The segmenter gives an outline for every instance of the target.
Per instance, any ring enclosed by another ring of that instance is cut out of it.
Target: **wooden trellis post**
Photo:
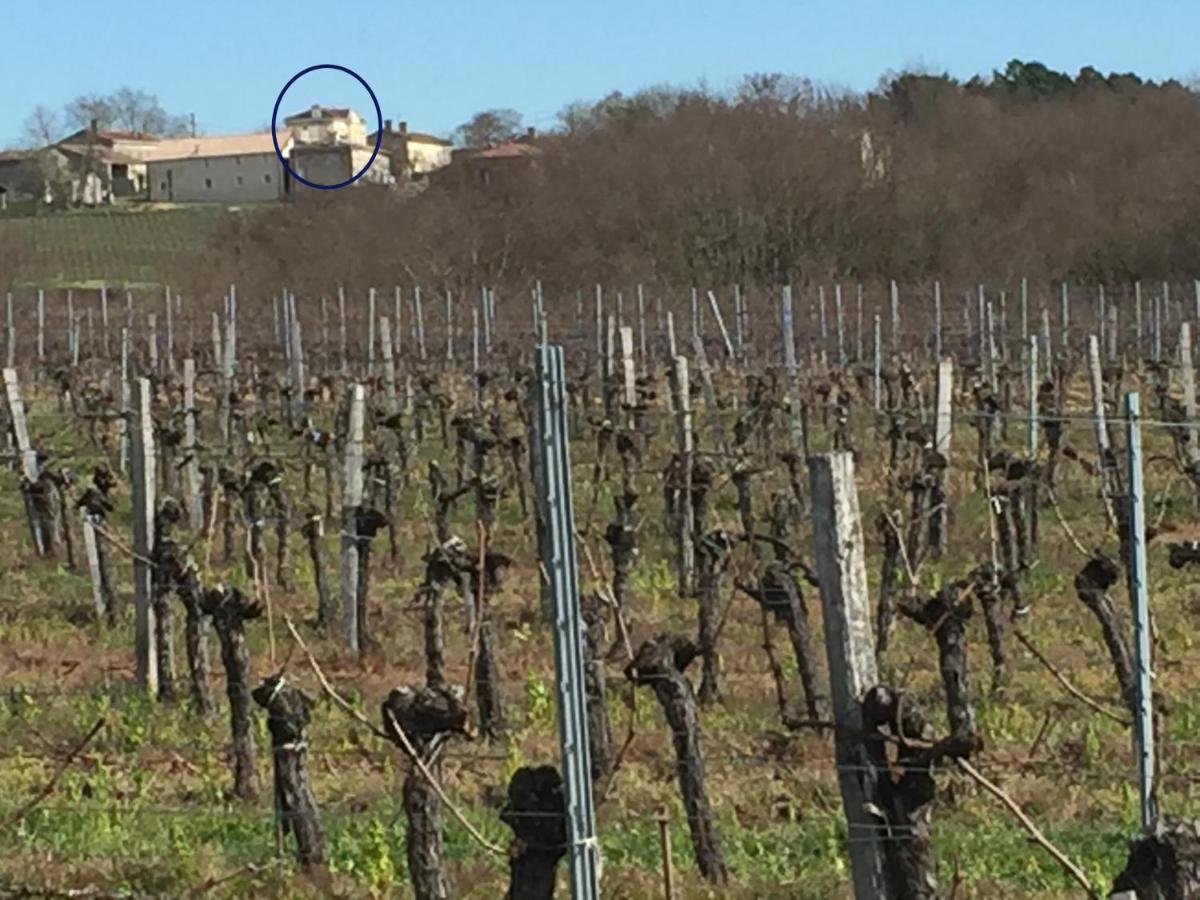
[[[106,285],[100,288],[102,346],[102,350],[105,360],[109,359],[110,350],[109,337],[108,294]]]
[[[157,694],[158,684],[155,615],[153,607],[152,560],[154,545],[154,520],[156,500],[156,454],[154,428],[151,408],[152,388],[148,378],[140,377],[133,383],[133,411],[131,453],[131,487],[133,518],[133,577],[135,612],[135,671],[137,684],[153,694]]]
[[[169,286],[164,288],[165,314],[167,367],[168,372],[174,373],[176,368],[174,351],[175,347],[173,307],[171,292]]]
[[[891,349],[894,354],[899,353],[900,349],[901,318],[899,304],[899,290],[896,281],[892,279],[890,287],[891,319]]]
[[[417,343],[419,359],[424,363],[427,358],[423,312],[420,287],[415,287],[413,300],[414,306],[414,338]]]
[[[848,828],[852,881],[856,900],[887,900],[893,896],[885,870],[884,839],[878,816],[870,811],[876,800],[876,786],[860,734],[863,728],[860,702],[867,690],[878,685],[870,599],[865,566],[865,552],[852,453],[842,451],[816,455],[810,461],[814,554],[818,570],[835,727],[836,763]]]
[[[43,289],[38,289],[37,296],[37,360],[39,364],[45,362],[45,298]]]
[[[727,329],[714,292],[710,290],[707,293],[707,298],[720,332],[726,352],[727,358],[732,361],[735,357],[734,347]]]
[[[129,328],[122,328],[121,333],[121,371],[120,398],[118,427],[119,437],[119,466],[122,472],[127,471],[130,448],[130,433],[131,429],[129,419],[131,407],[130,359],[131,349],[131,333]]]
[[[339,323],[339,367],[343,378],[349,374],[348,365],[348,345],[347,322],[345,298],[345,291],[343,286],[339,285],[337,290]],[[418,304],[419,302],[419,291],[418,293]]]
[[[10,291],[6,296],[6,333],[7,341],[6,366],[12,369],[15,365],[16,337],[13,302],[13,297]]]

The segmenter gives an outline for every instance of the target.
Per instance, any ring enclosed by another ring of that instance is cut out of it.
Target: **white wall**
[[[449,165],[451,160],[452,147],[415,141],[410,139],[407,144],[409,163],[413,174],[424,174],[435,171]]]
[[[206,202],[235,203],[276,200],[284,197],[284,172],[281,164],[274,152],[258,154],[156,161],[147,164],[150,200],[158,202]],[[168,170],[172,177],[168,185]]]

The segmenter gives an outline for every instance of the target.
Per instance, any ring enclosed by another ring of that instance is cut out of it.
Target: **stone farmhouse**
[[[137,199],[169,203],[209,202],[231,204],[278,201],[309,190],[282,166],[269,131],[242,134],[170,138],[101,129],[93,125],[39,150],[0,151],[0,203],[35,200],[49,204],[96,205]],[[378,133],[368,134],[363,118],[352,109],[314,105],[283,120],[277,135],[281,154],[300,177],[320,185],[343,182],[368,165]],[[451,142],[431,135],[408,131],[404,122],[394,131],[390,119],[385,124],[379,153],[359,183],[389,184],[410,183],[451,163]]]

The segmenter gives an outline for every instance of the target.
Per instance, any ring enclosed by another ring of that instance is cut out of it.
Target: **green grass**
[[[193,264],[206,245],[225,208],[207,204],[169,209],[139,209],[135,207],[61,212],[0,218],[0,243],[16,261],[12,282],[49,287],[93,287],[101,283],[119,287],[170,282],[173,276]]]
[[[331,876],[315,883],[291,869],[289,844],[277,864],[265,722],[254,710],[261,796],[247,805],[228,800],[228,727],[215,640],[209,653],[219,713],[208,720],[151,701],[130,688],[130,616],[114,631],[89,623],[90,591],[85,575],[31,557],[12,473],[0,477],[0,563],[0,671],[0,822],[47,781],[60,754],[103,715],[109,723],[36,812],[0,836],[0,880],[179,896],[211,879],[237,874],[221,896],[407,897],[401,788],[405,763],[337,709],[319,703],[309,730],[310,771],[327,838]],[[845,895],[848,873],[844,819],[827,736],[782,733],[763,652],[758,610],[738,599],[722,635],[724,701],[701,712],[709,791],[732,881],[728,888],[710,889],[696,875],[666,727],[651,693],[640,689],[632,711],[618,661],[609,666],[609,716],[618,746],[633,721],[636,737],[598,818],[606,898],[659,896],[661,863],[657,812],[667,809],[679,898],[833,897]],[[970,682],[984,748],[975,761],[1103,891],[1121,868],[1136,820],[1135,774],[1127,730],[1074,702],[1014,640],[1009,641],[1009,680],[993,695],[981,614],[969,626]],[[490,841],[504,847],[512,834],[498,819],[497,796],[517,766],[558,760],[550,640],[527,613],[539,604],[533,540],[512,496],[503,498],[494,543],[519,560],[519,572],[494,606],[511,733],[496,746],[455,740],[447,754],[442,781],[455,804]],[[937,774],[938,794],[932,809],[933,843],[943,893],[958,876],[961,897],[1077,898],[1079,891],[993,797],[949,769]],[[453,468],[435,427],[428,432],[401,503],[401,564],[386,564],[386,537],[378,538],[372,592],[383,649],[359,663],[334,638],[305,633],[330,677],[372,719],[387,689],[422,679],[421,622],[409,608],[428,535],[423,464],[433,457]],[[1200,814],[1200,784],[1192,761],[1200,731],[1193,589],[1189,575],[1168,570],[1163,547],[1152,544],[1149,576],[1163,648],[1157,685],[1172,705],[1164,727],[1160,805],[1174,816]],[[1034,611],[1022,630],[1082,691],[1111,704],[1117,691],[1096,624],[1076,598],[1070,581],[1082,562],[1048,508],[1043,508],[1039,565],[1023,583]],[[657,477],[670,442],[658,439],[644,465],[640,553],[634,570],[635,642],[660,630],[694,631],[695,603],[676,597]],[[922,574],[925,585],[960,576],[989,554],[986,508],[972,485],[973,433],[962,427],[956,431],[950,554]],[[933,641],[924,630],[900,621],[882,671],[923,703],[939,733],[947,727]],[[483,852],[446,812],[447,875],[457,898],[494,898],[503,892],[506,861]],[[880,570],[874,519],[882,504],[879,440],[865,415],[855,433],[861,444],[859,486],[873,598]],[[1064,468],[1058,497],[1063,513],[1086,546],[1114,546],[1097,511],[1094,484],[1076,468]],[[597,532],[611,517],[609,488],[591,510],[590,441],[573,446],[577,523],[591,522],[590,548],[601,568],[608,562]],[[291,647],[279,619],[310,617],[314,604],[306,556],[294,545],[297,592],[272,592],[279,658]],[[52,446],[85,450],[82,436],[64,430],[50,393],[28,391],[33,436],[55,435]],[[447,657],[453,682],[465,677],[466,640],[457,603],[447,607]],[[247,629],[255,678],[272,671],[266,623]],[[710,526],[737,527],[733,492],[725,485],[712,493]],[[773,635],[794,710],[800,702],[789,645],[779,629]],[[818,595],[806,589],[820,671],[825,669]],[[451,528],[471,540],[474,528],[470,501],[456,507]],[[292,658],[288,678],[319,694],[299,653]],[[127,485],[121,486],[113,530],[129,534]],[[1185,487],[1177,482],[1169,518],[1191,518]],[[775,470],[755,490],[759,509],[785,479]],[[240,557],[224,568],[216,551],[214,577],[242,580]],[[810,560],[811,535],[804,524],[794,544]],[[128,598],[128,560],[117,557],[119,583]],[[1152,472],[1148,489],[1154,495],[1169,484],[1164,473]],[[1161,433],[1147,433],[1147,452],[1161,452]],[[287,476],[299,510],[298,473]],[[330,561],[337,550],[332,528],[325,543]],[[814,450],[828,438],[814,427]],[[1112,598],[1124,610],[1123,585]]]

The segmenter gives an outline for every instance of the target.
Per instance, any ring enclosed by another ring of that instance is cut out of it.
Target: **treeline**
[[[441,178],[416,198],[368,189],[322,192],[298,204],[229,219],[204,270],[253,285],[327,289],[334,278],[350,287],[398,283],[468,288],[480,284],[523,286],[540,277],[548,286],[573,287],[590,282],[761,286],[838,278],[965,279],[1124,280],[1195,276],[1200,227],[1200,96],[1177,82],[1153,83],[1128,74],[1103,75],[1090,67],[1073,76],[1017,60],[992,76],[961,82],[944,75],[910,72],[886,77],[867,95],[823,90],[805,79],[778,75],[749,76],[732,92],[658,88],[566,108],[559,128],[537,141],[544,154],[534,163],[506,162],[503,177],[485,185],[477,179]]]

